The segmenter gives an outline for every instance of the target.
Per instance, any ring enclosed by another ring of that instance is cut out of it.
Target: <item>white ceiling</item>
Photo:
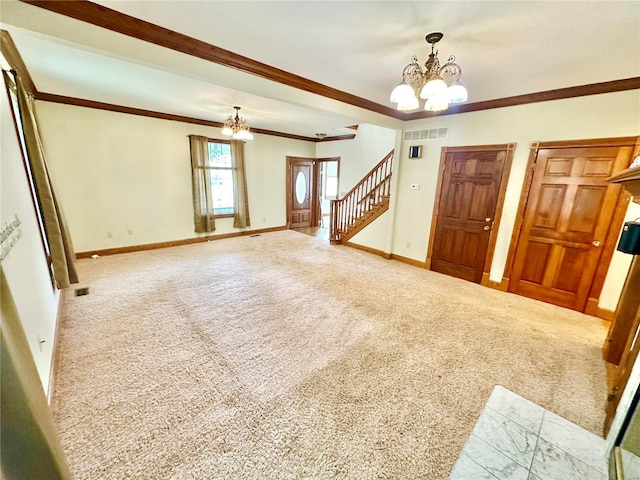
[[[385,106],[391,89],[400,79],[402,70],[414,53],[423,64],[430,50],[423,37],[431,31],[442,31],[445,37],[438,45],[441,62],[453,53],[463,70],[462,80],[469,90],[469,103],[548,90],[640,76],[640,1],[466,1],[409,2],[395,1],[98,1],[105,6]],[[223,122],[237,103],[252,126],[311,137],[317,132],[343,135],[345,126],[365,122],[401,128],[401,121],[160,47],[13,0],[0,1],[2,27],[10,31],[39,91]]]

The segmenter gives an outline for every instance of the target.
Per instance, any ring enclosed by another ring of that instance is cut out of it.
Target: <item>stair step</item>
[[[338,227],[338,217],[333,219],[335,231],[333,236],[337,243],[342,243],[359,232],[390,207],[390,180],[392,176],[390,169],[394,152],[392,151],[382,160],[343,198],[336,201],[336,211],[342,222],[346,220],[345,216],[356,214],[358,218],[349,218],[348,223],[343,223]],[[347,211],[344,206],[348,205]]]

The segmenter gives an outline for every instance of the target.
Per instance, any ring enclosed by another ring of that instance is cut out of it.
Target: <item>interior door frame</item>
[[[440,209],[440,198],[443,185],[447,153],[468,152],[506,151],[505,160],[499,186],[493,223],[493,227],[491,230],[484,263],[481,284],[487,286],[489,279],[489,274],[492,262],[500,224],[506,192],[507,182],[510,172],[515,149],[517,145],[516,143],[509,143],[506,144],[480,145],[472,146],[442,147],[441,152],[432,218],[429,237],[427,255],[425,262],[425,268],[431,270],[431,262],[433,254],[435,236],[437,225],[437,221]]]
[[[603,357],[607,362],[618,366],[613,375],[613,380],[610,385],[605,411],[606,415],[603,434],[607,435],[615,416],[622,395],[627,385],[632,370],[640,353],[640,342],[634,340],[640,326],[640,301],[635,294],[634,286],[640,281],[640,256],[634,256],[621,296],[616,312],[616,316],[603,347]],[[626,324],[624,329],[615,329],[616,325],[624,320]],[[620,430],[620,435],[624,435],[624,427]]]
[[[308,188],[312,189],[310,199],[311,197],[311,203],[310,207],[311,211],[310,218],[311,226],[315,226],[317,223],[317,217],[318,201],[317,196],[318,176],[317,160],[316,158],[287,156],[286,159],[287,164],[286,169],[286,223],[287,229],[291,229],[292,193],[292,165],[296,163],[302,163],[298,161],[311,162],[312,167],[311,176],[309,183]]]
[[[317,205],[315,210],[319,217],[316,220],[315,226],[321,225],[321,217],[322,215],[320,202],[319,201],[322,190],[321,164],[325,162],[337,161],[337,190],[336,199],[340,199],[340,157],[325,157],[321,158],[316,158],[317,176],[317,187],[316,193]]]
[[[637,151],[640,141],[640,136],[624,137],[554,141],[545,142],[537,141],[530,143],[530,151],[516,216],[516,221],[512,233],[507,259],[503,276],[503,283],[507,284],[509,292],[511,289],[511,279],[516,251],[524,222],[524,215],[528,201],[538,157],[539,150],[546,149],[605,147],[616,147],[635,146]],[[599,308],[598,302],[615,248],[631,196],[621,187],[620,192],[611,223],[598,264],[583,313],[610,320],[613,313]]]
[[[340,184],[340,157],[327,157],[319,158],[292,156],[286,156],[286,226],[288,230],[292,226],[290,221],[292,206],[292,165],[298,160],[312,163],[312,171],[309,188],[314,189],[311,193],[311,226],[316,227],[320,223],[320,219],[319,215],[320,211],[319,194],[321,191],[321,181],[319,165],[323,162],[334,161],[338,161],[338,189]]]

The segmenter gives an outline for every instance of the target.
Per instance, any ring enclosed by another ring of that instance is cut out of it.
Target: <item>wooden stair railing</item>
[[[392,150],[341,199],[330,201],[330,243],[338,244],[346,241],[360,231],[389,208],[389,202],[394,151]]]

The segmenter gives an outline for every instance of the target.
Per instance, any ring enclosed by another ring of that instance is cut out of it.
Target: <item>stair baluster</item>
[[[392,163],[394,154],[392,150],[341,199],[330,201],[330,242],[335,245],[346,241],[353,236],[389,208],[390,188],[390,182],[392,174]]]

